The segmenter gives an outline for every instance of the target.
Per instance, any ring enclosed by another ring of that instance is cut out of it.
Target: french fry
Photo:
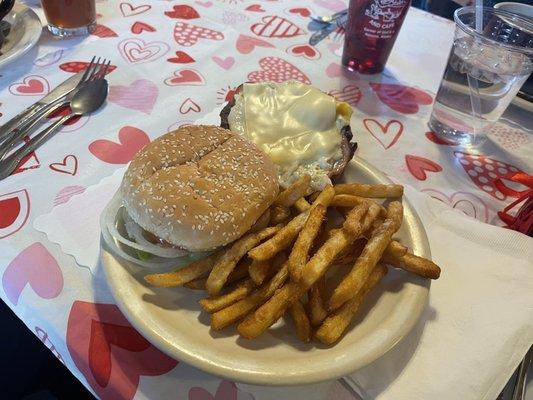
[[[271,273],[273,270],[277,271],[287,260],[285,252],[280,252],[270,260],[260,261],[253,260],[249,268],[249,274],[252,279],[256,285],[261,285],[264,281]]]
[[[247,279],[242,282],[238,284],[231,290],[229,292],[219,296],[205,298],[200,300],[199,302],[203,309],[209,313],[213,313],[227,307],[232,304],[250,294],[255,287],[254,283],[251,279]]]
[[[270,209],[267,209],[259,218],[250,229],[250,232],[258,232],[262,230],[268,226],[270,222],[271,218],[271,213]],[[273,224],[271,225],[275,225],[277,224]]]
[[[277,291],[263,304],[253,313],[249,315],[241,322],[237,326],[237,330],[241,336],[247,339],[254,339],[263,333],[283,315],[292,302],[297,300],[306,292],[306,288],[300,283],[289,281]]]
[[[235,242],[219,257],[207,279],[206,287],[209,294],[211,295],[215,295],[219,293],[226,281],[228,276],[235,267],[241,258],[251,249],[261,242],[261,241],[270,237],[280,230],[280,227],[268,227],[257,233],[253,233],[246,235]]]
[[[238,332],[244,337],[248,339],[252,339],[260,335],[264,332],[281,317],[292,302],[299,299],[327,270],[338,254],[354,241],[356,237],[360,234],[363,226],[363,217],[369,208],[367,204],[361,204],[353,209],[348,215],[342,229],[326,241],[317,251],[304,268],[301,281],[297,282],[290,281],[282,287],[267,301],[251,314],[237,326]],[[375,217],[380,210],[375,209]]]
[[[274,276],[271,280],[252,293],[248,296],[229,306],[212,314],[211,319],[211,327],[216,330],[219,330],[241,319],[249,313],[254,310],[273,295],[280,286],[282,286],[289,276],[287,265],[284,265]]]
[[[364,184],[353,183],[349,184],[338,184],[334,186],[335,191],[336,195],[345,194],[358,196],[362,197],[377,198],[392,198],[401,197],[403,194],[403,186],[399,185],[370,185]]]
[[[386,267],[380,264],[372,272],[357,295],[345,303],[336,311],[331,315],[326,318],[315,334],[316,338],[323,343],[330,345],[338,341],[349,325],[351,321],[370,291],[385,275],[387,271]]]
[[[189,289],[196,290],[204,290],[204,292],[206,288],[205,286],[206,282],[206,278],[200,278],[193,280],[184,284],[183,286]]]
[[[372,272],[378,262],[381,258],[390,241],[392,236],[400,227],[403,215],[403,209],[400,202],[394,201],[389,206],[387,218],[373,233],[371,237],[365,246],[362,253],[355,263],[352,269],[344,278],[334,291],[330,298],[328,306],[329,311],[334,311],[347,301],[356,296]]]
[[[302,270],[306,263],[307,263],[309,252],[314,241],[318,234],[326,213],[326,209],[323,205],[318,205],[311,210],[308,218],[303,228],[300,232],[288,259],[289,271],[292,280],[299,281],[301,276]]]
[[[291,213],[289,208],[281,205],[273,205],[271,208],[271,212],[270,225],[277,225],[284,222],[290,217]]]
[[[309,288],[323,275],[334,261],[336,257],[350,245],[358,237],[362,230],[366,221],[367,225],[371,223],[369,218],[366,218],[370,209],[366,203],[353,208],[348,215],[341,229],[337,230],[317,251],[305,266],[302,275],[301,281],[305,287]],[[374,219],[379,211],[374,208],[375,212]]]
[[[249,268],[249,274],[252,280],[256,285],[260,285],[263,281],[267,274],[273,260],[265,260],[259,261],[253,260]]]
[[[353,243],[346,249],[340,254],[339,254],[335,260],[335,264],[345,265],[348,264],[353,264],[360,255],[366,243],[366,239],[358,239]]]
[[[407,254],[408,249],[404,246],[398,242],[394,240],[392,240],[388,245],[386,249],[385,250],[383,255],[386,256],[394,258],[400,258]]]
[[[334,195],[332,187],[328,186],[315,201],[310,209],[300,214],[294,218],[283,227],[271,238],[248,252],[248,256],[254,260],[260,261],[272,258],[273,256],[291,245],[294,240],[303,227],[308,217],[311,210],[315,207],[320,204],[327,207]]]
[[[314,326],[320,325],[327,315],[327,311],[325,307],[324,300],[325,288],[326,280],[324,274],[311,288],[308,294],[308,300],[309,318],[311,322]]]
[[[336,194],[331,203],[330,206],[343,207],[347,207],[352,208],[364,202],[372,202],[376,204],[380,207],[380,216],[384,218],[387,212],[386,208],[382,205],[377,203],[370,199],[358,196],[345,194]]]
[[[404,254],[403,256],[399,257],[385,253],[381,260],[383,262],[391,265],[395,267],[400,268],[425,278],[434,279],[438,279],[440,275],[441,271],[440,267],[431,261],[421,257],[408,253]]]
[[[311,180],[311,176],[306,174],[297,179],[293,184],[286,189],[279,193],[277,197],[274,201],[274,204],[283,206],[288,208],[292,206],[298,199],[304,197],[309,187]]]
[[[302,197],[296,201],[294,205],[297,210],[297,211],[301,213],[310,209],[311,205],[304,197]]]
[[[311,339],[311,327],[309,319],[305,312],[305,310],[300,300],[297,300],[290,305],[289,309],[289,313],[294,322],[296,328],[296,332],[299,339],[304,342],[309,342]]]
[[[308,197],[308,199],[310,202],[314,202],[317,199],[321,192],[319,191],[317,191],[313,193]]]
[[[181,268],[169,273],[151,274],[144,276],[145,281],[154,286],[161,287],[174,287],[183,285],[188,282],[192,281],[205,275],[212,270],[217,260],[222,255],[222,250],[206,258],[195,261]]]
[[[252,262],[246,258],[245,260],[241,260],[229,275],[226,281],[226,284],[230,284],[240,280],[248,275],[249,266]],[[199,278],[192,281],[188,282],[183,285],[185,287],[196,290],[206,290],[207,278]]]

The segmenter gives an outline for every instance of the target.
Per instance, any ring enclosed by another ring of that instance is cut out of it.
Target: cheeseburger
[[[267,155],[251,142],[238,134],[220,127],[200,125],[183,127],[160,137],[140,151],[132,161],[126,171],[120,189],[120,195],[123,208],[122,216],[127,237],[138,246],[131,246],[139,251],[139,244],[143,244],[142,251],[156,256],[183,257],[193,253],[210,251],[234,241],[247,232],[269,207],[278,193],[278,179],[275,166]]]
[[[352,133],[350,128],[351,106],[347,103],[340,101],[312,86],[294,81],[288,81],[281,83],[270,82],[256,83],[246,83],[238,87],[232,101],[228,103],[220,113],[221,126],[236,132],[258,145],[272,160],[276,166],[281,187],[287,187],[303,175],[310,175],[312,179],[311,187],[315,190],[322,190],[327,184],[331,184],[331,178],[342,174],[347,164],[353,157],[356,147],[356,143],[351,143]]]

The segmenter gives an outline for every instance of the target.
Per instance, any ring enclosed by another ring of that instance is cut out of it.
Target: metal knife
[[[0,126],[0,143],[4,141],[9,136],[12,131],[17,129],[20,127],[32,117],[39,113],[39,111],[48,105],[61,99],[75,89],[84,74],[83,70],[64,81],[37,102],[27,108],[5,123],[4,125]]]

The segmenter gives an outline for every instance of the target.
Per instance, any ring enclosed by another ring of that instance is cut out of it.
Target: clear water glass
[[[475,7],[465,7],[457,10],[454,16],[456,24],[454,41],[437,95],[428,125],[433,132],[444,140],[475,146],[482,143],[491,127],[501,116],[533,70],[533,20],[505,11],[486,7],[482,8],[483,29],[476,31],[476,22]]]

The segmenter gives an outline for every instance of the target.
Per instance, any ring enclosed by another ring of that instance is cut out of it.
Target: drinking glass
[[[48,30],[54,35],[62,37],[76,36],[89,34],[94,32],[96,28],[96,19],[95,0],[41,0],[42,6],[48,22]]]
[[[480,8],[481,16],[477,23],[483,21],[481,29],[476,30],[476,7],[465,7],[456,10],[454,17],[456,24],[454,43],[451,50],[429,122],[430,129],[443,139],[474,146],[481,144],[484,140],[489,129],[501,116],[533,69],[533,21],[513,13],[486,7]]]

